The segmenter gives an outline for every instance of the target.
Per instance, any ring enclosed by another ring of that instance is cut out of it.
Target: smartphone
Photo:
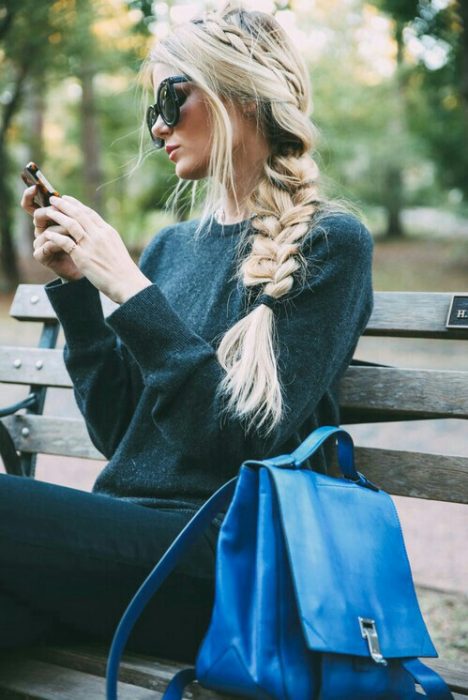
[[[38,207],[45,207],[50,205],[50,196],[60,196],[59,192],[54,188],[40,170],[36,163],[30,161],[25,167],[21,173],[21,177],[27,186],[37,185],[37,191],[33,201]]]

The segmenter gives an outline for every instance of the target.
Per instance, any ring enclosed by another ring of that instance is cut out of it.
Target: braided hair
[[[219,396],[225,400],[224,410],[245,423],[248,429],[262,430],[268,436],[287,412],[279,376],[275,346],[275,311],[304,277],[307,264],[300,247],[314,222],[330,208],[318,188],[319,170],[310,153],[315,147],[318,131],[309,118],[310,96],[308,73],[304,61],[291,40],[273,16],[259,11],[246,11],[239,3],[229,0],[220,10],[208,12],[180,25],[154,47],[148,62],[149,70],[157,62],[172,65],[187,75],[199,86],[210,109],[213,136],[209,167],[210,181],[197,234],[218,208],[228,187],[235,193],[232,156],[232,128],[225,100],[241,106],[255,104],[256,125],[268,139],[269,153],[257,182],[246,203],[247,210],[255,213],[252,219],[248,242],[240,235],[237,275],[251,296],[256,294],[256,302],[221,338],[216,355],[225,372],[219,386]]]

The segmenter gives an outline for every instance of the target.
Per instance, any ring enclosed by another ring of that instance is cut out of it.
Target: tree
[[[398,52],[397,82],[405,117],[406,127],[421,140],[425,142],[428,154],[437,165],[437,174],[441,187],[448,189],[458,187],[466,196],[468,192],[468,5],[462,0],[453,0],[441,9],[430,0],[373,0],[376,6],[393,18]],[[418,38],[422,49],[415,65],[404,61],[405,36]],[[437,65],[432,65],[430,57],[437,50],[444,56]]]
[[[435,13],[428,2],[421,3],[419,16],[413,25],[413,30],[423,45],[438,47],[445,53],[445,57],[438,65],[433,66],[425,60],[423,52],[413,73],[414,82],[418,84],[424,99],[417,104],[411,102],[409,125],[414,130],[418,130],[426,140],[432,157],[436,163],[438,176],[441,186],[447,189],[458,188],[467,199],[468,193],[468,7],[466,2],[452,0],[445,8]]]
[[[13,289],[19,281],[18,264],[13,239],[13,202],[17,207],[11,184],[19,175],[11,169],[12,162],[8,147],[10,133],[15,118],[22,104],[28,85],[32,85],[35,81],[45,85],[55,55],[54,46],[54,38],[63,19],[62,14],[67,8],[66,0],[58,4],[61,9],[54,10],[56,3],[52,0],[38,3],[34,0],[23,0],[20,4],[14,0],[4,0],[0,10],[0,41],[2,48],[0,55],[0,88],[2,108],[0,120],[0,262],[1,285],[3,289]]]

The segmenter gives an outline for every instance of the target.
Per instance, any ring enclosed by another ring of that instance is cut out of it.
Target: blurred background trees
[[[153,151],[143,125],[145,107],[152,97],[138,86],[138,71],[153,41],[167,32],[171,25],[213,3],[160,0],[0,0],[0,290],[11,290],[29,271],[32,235],[31,220],[18,208],[23,186],[18,174],[28,159],[37,161],[58,191],[73,194],[95,208],[115,226],[135,253],[170,219],[163,207],[174,185],[173,167],[164,154]],[[316,154],[328,194],[356,202],[374,233],[389,239],[409,234],[402,214],[416,208],[436,209],[466,217],[468,209],[468,71],[467,4],[456,0],[276,0],[257,0],[246,5],[275,12],[278,19],[300,45],[310,69],[313,98],[313,118],[322,133]],[[183,219],[189,212],[187,196],[177,216]]]

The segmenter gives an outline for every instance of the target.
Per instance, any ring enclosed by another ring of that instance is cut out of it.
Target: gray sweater
[[[224,332],[249,310],[261,288],[249,292],[235,279],[236,249],[240,230],[249,226],[249,221],[222,227],[214,221],[199,240],[194,240],[195,221],[169,226],[159,232],[144,251],[139,265],[153,284],[130,298],[104,320],[98,291],[86,278],[63,285],[59,279],[46,285],[47,293],[65,332],[64,358],[74,386],[75,396],[93,442],[109,461],[95,482],[94,491],[152,506],[194,509],[237,472],[243,461],[291,452],[317,426],[340,423],[337,387],[372,311],[372,239],[367,229],[351,214],[334,214],[322,219],[320,227],[311,227],[302,248],[307,261],[307,278],[305,286],[296,285],[276,311],[276,344],[280,378],[287,410],[282,421],[269,438],[255,430],[247,432],[243,424],[231,417],[221,419],[216,389],[224,373],[214,352]],[[325,471],[333,456],[330,447],[316,455],[310,466]]]

